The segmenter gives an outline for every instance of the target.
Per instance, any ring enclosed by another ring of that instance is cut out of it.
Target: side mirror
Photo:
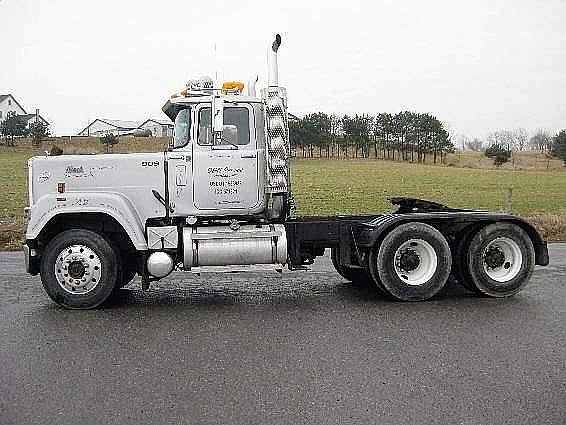
[[[236,125],[235,125],[228,124],[223,126],[223,129],[222,144],[234,145],[238,145],[238,129]]]

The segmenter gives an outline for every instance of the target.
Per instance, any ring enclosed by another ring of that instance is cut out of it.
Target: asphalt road
[[[0,424],[335,424],[426,424],[566,424],[566,243],[551,245],[551,266],[537,269],[530,285],[516,297],[504,300],[478,298],[453,284],[438,298],[425,303],[402,303],[387,301],[369,291],[350,286],[334,272],[327,256],[309,272],[259,273],[193,276],[179,273],[143,294],[136,282],[109,307],[93,311],[68,311],[56,306],[44,295],[39,278],[25,275],[20,253],[0,253]]]

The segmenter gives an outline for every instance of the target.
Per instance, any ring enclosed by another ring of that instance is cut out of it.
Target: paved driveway
[[[453,284],[439,297],[425,303],[402,303],[387,301],[369,291],[351,286],[335,273],[327,256],[309,272],[259,273],[195,276],[177,273],[145,294],[136,282],[108,308],[92,311],[68,311],[55,306],[44,294],[38,278],[25,275],[20,253],[0,253],[0,424],[334,424],[421,424],[425,423],[478,424],[564,424],[566,420],[566,244],[551,245],[551,266],[537,269],[530,285],[515,298],[504,300],[478,298]]]

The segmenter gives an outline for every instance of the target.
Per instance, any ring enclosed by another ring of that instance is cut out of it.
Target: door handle
[[[256,158],[257,156],[256,154],[244,155],[242,153],[241,158],[244,159],[249,159]]]

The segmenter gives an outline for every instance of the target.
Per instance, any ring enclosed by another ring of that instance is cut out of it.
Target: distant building
[[[173,123],[168,120],[148,119],[137,128],[144,130],[149,130],[152,136],[157,137],[169,137],[173,136]]]
[[[140,122],[134,121],[114,120],[106,119],[96,119],[81,131],[77,135],[84,136],[104,136],[108,134],[121,135],[125,135],[132,134],[135,129],[139,127]]]
[[[134,121],[114,120],[99,118],[92,122],[77,135],[82,136],[103,136],[109,134],[113,134],[117,136],[134,135],[142,134],[155,137],[169,137],[173,135],[173,126],[172,122],[167,120],[149,119],[142,122]]]
[[[39,115],[39,111],[36,111],[36,114],[29,114],[19,115],[18,118],[26,123],[26,127],[29,127],[29,125],[38,121],[42,122],[44,125],[48,125],[48,123],[44,118]]]
[[[288,120],[294,122],[299,122],[300,120],[300,118],[295,115],[288,112]]]
[[[4,121],[10,112],[14,112],[20,119],[26,123],[26,127],[35,122],[39,121],[47,125],[49,124],[44,118],[39,115],[39,111],[37,108],[35,114],[28,114],[25,110],[10,93],[5,95],[0,95],[0,122]]]

